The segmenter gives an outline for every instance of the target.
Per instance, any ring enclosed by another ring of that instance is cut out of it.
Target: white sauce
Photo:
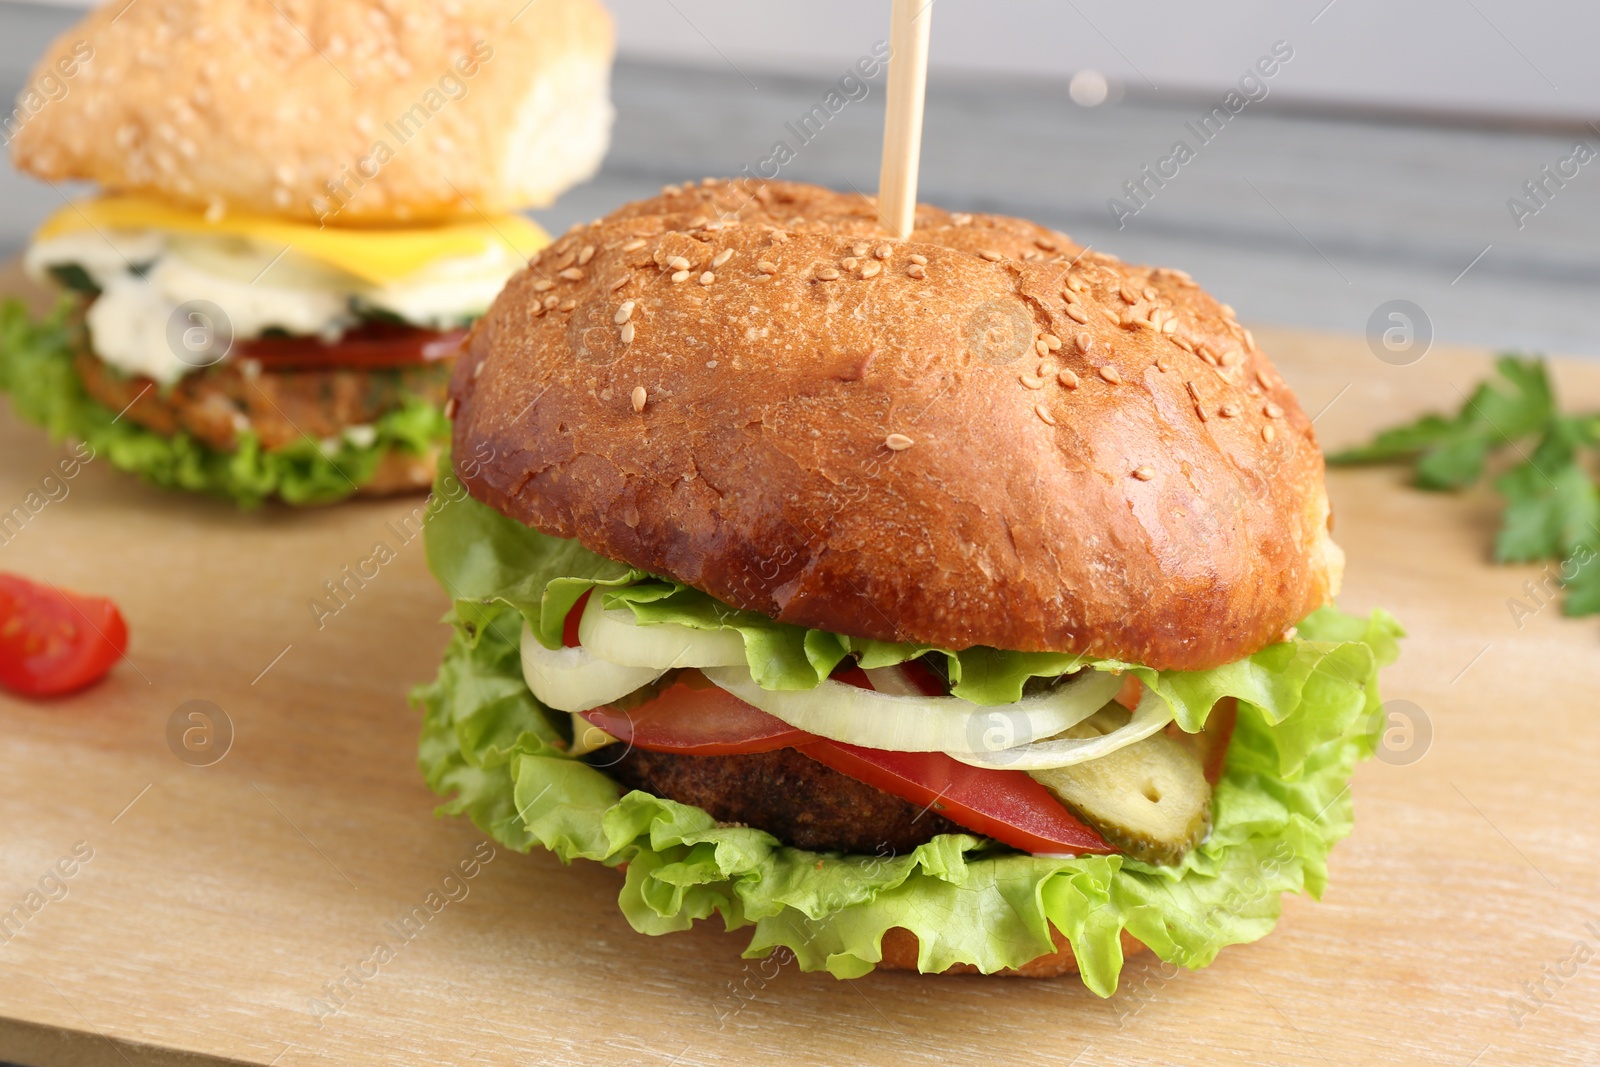
[[[507,280],[524,262],[511,250],[498,246],[474,256],[438,261],[397,282],[379,287],[308,257],[246,238],[113,230],[77,232],[41,241],[28,248],[24,263],[33,277],[46,277],[49,266],[74,264],[83,268],[102,292],[89,308],[87,319],[96,354],[112,366],[166,385],[225,356],[229,342],[259,337],[269,329],[334,339],[360,320],[351,305],[382,309],[423,328],[448,329],[484,312]]]

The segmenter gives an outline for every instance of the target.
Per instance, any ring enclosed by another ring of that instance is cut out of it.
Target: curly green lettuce
[[[437,406],[414,396],[373,422],[374,437],[360,446],[348,439],[325,443],[306,438],[268,451],[252,433],[242,434],[235,451],[216,451],[185,432],[162,435],[123,418],[87,395],[73,367],[73,329],[70,322],[71,301],[65,301],[51,314],[35,322],[18,301],[0,303],[0,391],[9,392],[16,413],[46,428],[54,439],[80,438],[117,467],[159,486],[207,493],[231,499],[242,508],[253,508],[272,496],[294,505],[327,504],[350,496],[374,476],[380,462],[393,450],[422,456],[448,439],[449,423]]]
[[[413,693],[425,713],[419,760],[429,786],[447,799],[440,812],[466,815],[494,839],[517,850],[545,847],[567,862],[579,858],[627,868],[619,905],[637,931],[659,935],[719,914],[727,929],[754,927],[747,957],[788,948],[801,968],[857,978],[879,963],[883,933],[899,926],[917,935],[923,972],[968,962],[987,972],[1018,966],[1052,950],[1051,927],[1071,941],[1086,986],[1103,997],[1115,991],[1122,964],[1121,932],[1127,930],[1165,960],[1190,968],[1205,966],[1223,946],[1257,940],[1273,928],[1282,892],[1322,893],[1330,850],[1353,827],[1348,782],[1355,762],[1373,753],[1383,724],[1376,675],[1398,654],[1399,623],[1381,610],[1364,619],[1325,607],[1301,622],[1296,638],[1211,672],[1161,672],[1105,660],[1073,664],[1133,671],[1172,703],[1186,729],[1198,729],[1215,699],[1237,696],[1240,712],[1222,778],[1215,789],[1211,835],[1175,866],[1153,866],[1121,855],[1056,858],[1020,854],[976,835],[943,834],[906,855],[845,855],[792,849],[759,829],[719,825],[701,809],[623,787],[568,753],[569,717],[541,706],[522,680],[518,639],[525,620],[546,643],[555,643],[565,611],[591,587],[640,619],[732,628],[743,634],[753,670],[770,686],[814,685],[841,656],[858,652],[886,664],[919,653],[920,646],[861,645],[846,637],[791,627],[732,609],[674,583],[595,556],[574,543],[533,532],[461,493],[442,493],[425,532],[430,567],[457,602],[447,617],[455,631],[435,681]],[[997,703],[1035,674],[1058,672],[1060,660],[994,650],[943,652],[968,692]]]

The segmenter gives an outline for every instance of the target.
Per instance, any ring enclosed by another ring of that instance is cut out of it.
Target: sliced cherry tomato
[[[1220,780],[1225,764],[1226,755],[1236,723],[1237,713],[1237,703],[1234,698],[1228,697],[1222,699],[1213,707],[1201,732],[1193,735],[1186,734],[1182,735],[1201,761],[1206,779],[1214,786]]]
[[[564,619],[563,630],[563,647],[578,647],[581,643],[579,637],[579,624],[584,611],[593,591],[593,586],[579,597]]]
[[[918,805],[925,805],[962,826],[1006,844],[1033,853],[1113,853],[1117,851],[1096,832],[1073,816],[1047,789],[1024,772],[970,767],[942,753],[906,753],[863,748],[823,739],[796,746],[799,751],[831,768]]]
[[[0,574],[0,685],[29,696],[53,696],[83,688],[105,675],[127,648],[127,628],[119,611],[109,599],[63,591],[10,574]]]
[[[764,752],[795,746],[815,740],[815,736],[791,726],[706,681],[698,672],[686,671],[649,701],[632,708],[599,707],[582,713],[589,722],[639,749],[695,755],[722,755]]]
[[[343,368],[377,369],[422,364],[452,357],[457,352],[466,330],[432,331],[400,324],[379,322],[364,324],[343,334],[331,343],[314,336],[264,337],[236,342],[233,351],[237,358],[254,360],[272,370],[291,370]]]

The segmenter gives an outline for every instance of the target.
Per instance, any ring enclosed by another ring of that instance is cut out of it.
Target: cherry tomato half
[[[9,574],[0,574],[0,685],[28,696],[54,696],[83,688],[105,675],[126,650],[128,636],[125,621],[110,599],[68,592]]]

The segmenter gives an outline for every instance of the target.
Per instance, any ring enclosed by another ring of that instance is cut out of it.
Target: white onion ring
[[[814,688],[801,690],[766,690],[756,683],[745,666],[703,668],[707,679],[752,705],[797,728],[835,741],[880,750],[909,752],[990,750],[990,735],[999,729],[1007,747],[1058,734],[1094,714],[1121,688],[1122,678],[1109,673],[1087,670],[1049,690],[1003,706],[983,706],[951,696],[904,695],[876,692],[826,678]]]
[[[665,672],[661,669],[616,664],[599,658],[583,647],[548,649],[538,639],[525,620],[520,643],[520,649],[524,680],[537,699],[548,707],[561,711],[575,712],[588,710],[614,701],[654,681]]]
[[[1071,766],[1100,758],[1161,731],[1175,717],[1172,708],[1154,691],[1147,688],[1129,722],[1110,733],[1091,738],[1071,738],[1039,741],[1011,748],[991,751],[969,751],[947,750],[950,757],[967,764],[988,769],[1041,770]]]
[[[743,638],[736,629],[704,630],[673,623],[639,625],[630,609],[603,609],[600,603],[604,592],[596,588],[580,618],[578,632],[581,645],[598,658],[618,665],[661,670],[682,667],[739,666],[747,663]]]

